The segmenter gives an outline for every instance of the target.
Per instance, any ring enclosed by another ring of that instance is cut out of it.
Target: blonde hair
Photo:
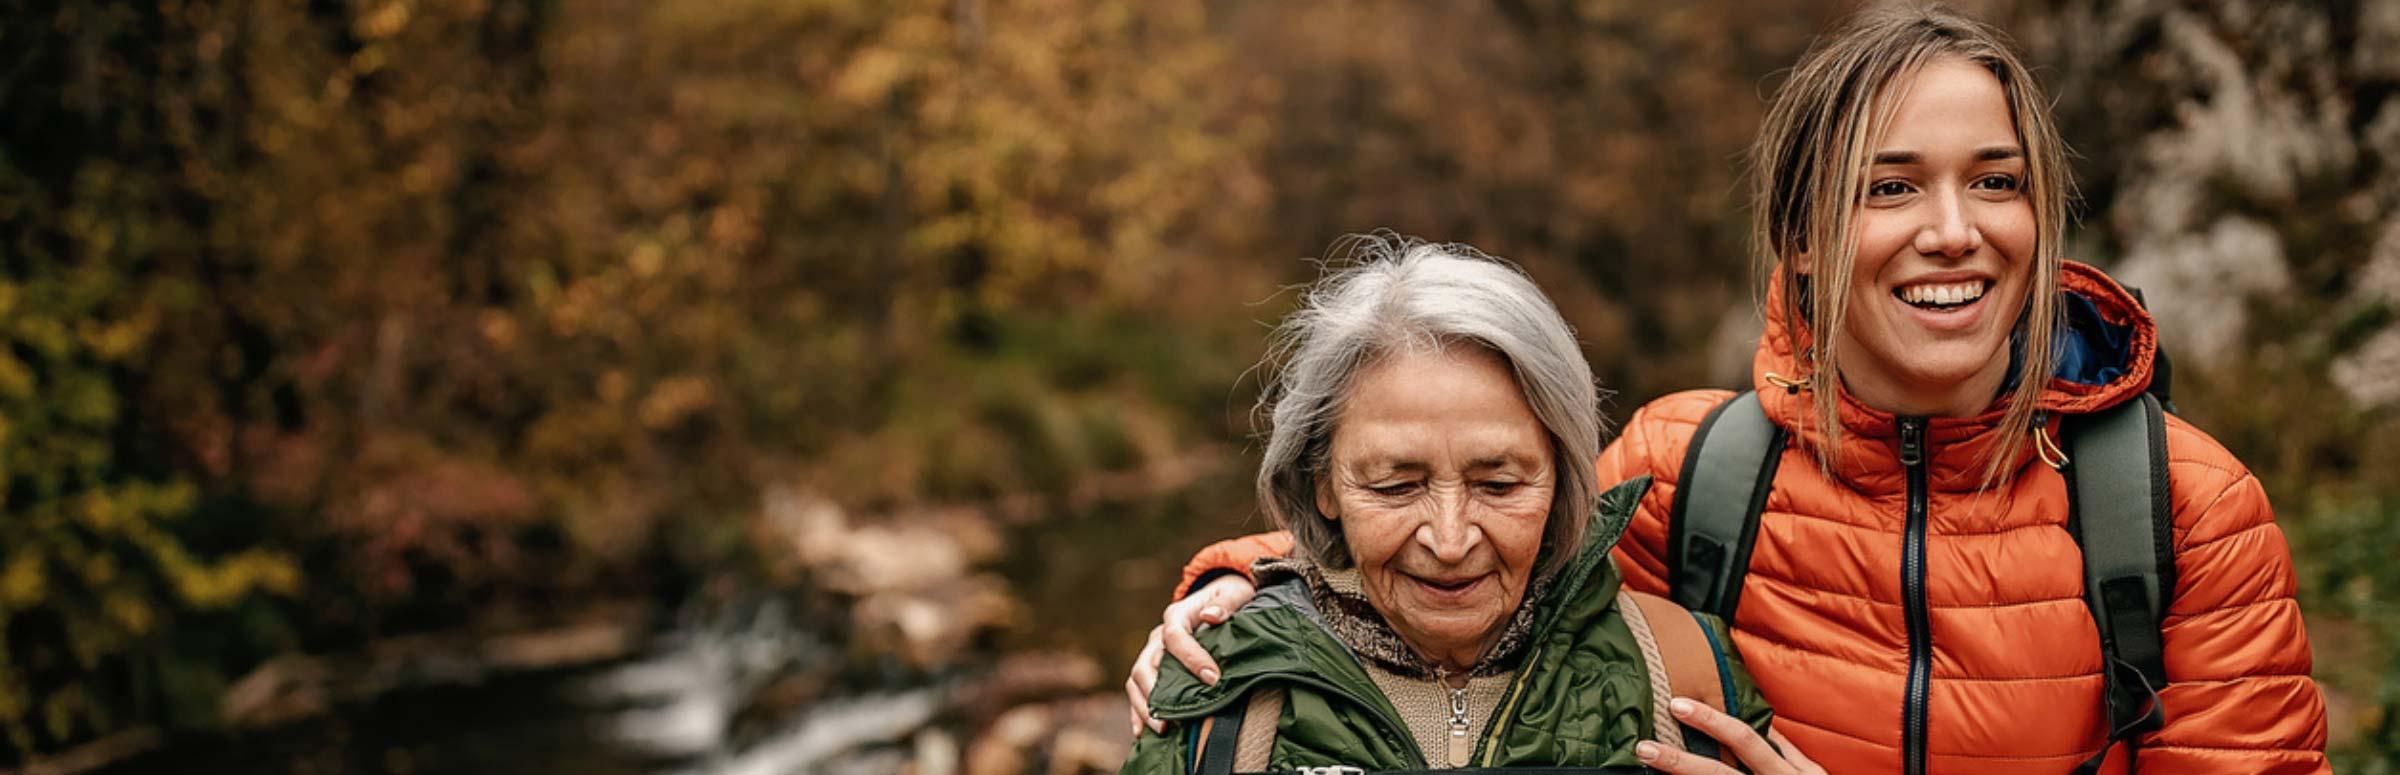
[[[2072,184],[2064,147],[2045,97],[2000,30],[1938,6],[1886,6],[1859,13],[1805,53],[1773,100],[1751,154],[1756,171],[1752,230],[1756,260],[1780,284],[1786,340],[1811,343],[1801,355],[1813,390],[1814,418],[1827,436],[1819,464],[1831,468],[1840,433],[1838,388],[1825,380],[1838,378],[1840,327],[1845,325],[1855,248],[1853,229],[1876,139],[1889,127],[1906,81],[1933,60],[1956,57],[1988,69],[2002,84],[2027,165],[2025,193],[2031,200],[2036,238],[2032,284],[2021,323],[2022,359],[1985,479],[1989,485],[2027,442],[2039,400],[2052,368],[2053,338],[2059,327],[2063,234]],[[1799,276],[1793,258],[1811,252],[1813,279]]]

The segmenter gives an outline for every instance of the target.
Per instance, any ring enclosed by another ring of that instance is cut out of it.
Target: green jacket
[[[1372,770],[1425,769],[1426,762],[1396,711],[1345,646],[1326,629],[1306,590],[1297,581],[1268,587],[1226,623],[1200,633],[1199,640],[1219,662],[1223,679],[1213,687],[1202,683],[1173,659],[1166,660],[1152,695],[1154,716],[1168,723],[1165,734],[1143,733],[1122,772],[1180,774],[1191,770],[1200,722],[1259,687],[1278,685],[1288,690],[1269,768],[1346,765]],[[1608,556],[1649,482],[1645,476],[1618,485],[1601,496],[1587,544],[1533,605],[1539,607],[1524,660],[1471,758],[1475,766],[1641,766],[1633,753],[1636,742],[1655,738],[1650,684],[1636,641],[1613,603],[1622,580]],[[1728,649],[1725,670],[1730,710],[1763,734],[1772,714],[1736,655]],[[1711,616],[1701,622],[1718,644],[1731,643],[1724,625]]]

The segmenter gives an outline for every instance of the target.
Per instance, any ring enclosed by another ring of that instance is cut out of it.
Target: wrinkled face
[[[1551,446],[1545,431],[1500,356],[1477,346],[1455,345],[1438,352],[1390,355],[1360,372],[1331,438],[1331,469],[1318,494],[1320,511],[1338,523],[1370,602],[1421,655],[1452,668],[1470,667],[1496,639],[1523,599],[1537,561],[1555,485]]]
[[[1873,160],[1854,227],[1856,249],[1846,319],[1839,332],[1841,377],[1852,393],[1870,406],[1903,414],[1962,415],[1978,413],[1989,405],[2006,375],[2009,336],[2025,304],[2035,266],[2036,232],[2033,206],[2025,191],[2028,158],[2019,140],[2004,87],[1991,72],[1965,59],[1949,58],[1929,62],[1905,87],[1886,135],[1871,145]]]

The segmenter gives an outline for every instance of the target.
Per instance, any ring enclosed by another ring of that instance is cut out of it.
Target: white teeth
[[[1908,286],[1900,289],[1898,294],[1903,301],[1914,304],[1955,305],[1977,300],[1984,292],[1984,284],[1978,280],[1969,282],[1936,284],[1931,283]]]

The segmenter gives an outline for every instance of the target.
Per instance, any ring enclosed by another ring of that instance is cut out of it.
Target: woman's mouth
[[[1959,282],[1921,283],[1895,288],[1893,295],[1902,302],[1916,308],[1931,311],[1947,311],[1963,308],[1981,299],[1989,290],[1991,283],[1986,280],[1970,280]]]
[[[1490,576],[1484,575],[1450,579],[1439,579],[1413,576],[1409,577],[1429,596],[1439,599],[1452,599],[1463,598],[1480,586]]]

